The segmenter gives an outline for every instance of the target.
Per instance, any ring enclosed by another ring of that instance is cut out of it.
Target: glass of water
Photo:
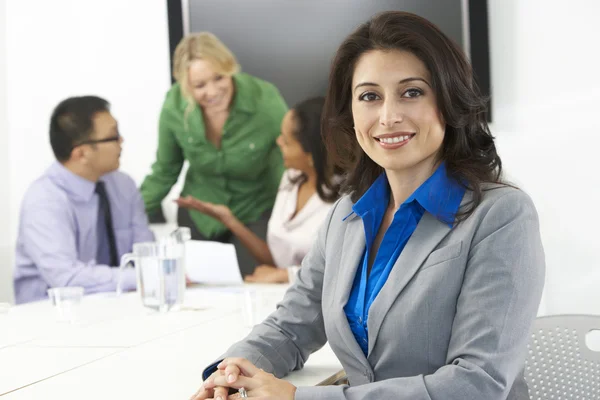
[[[147,307],[162,312],[180,308],[183,302],[185,290],[184,251],[184,244],[177,236],[171,236],[156,242],[137,243],[133,245],[133,252],[123,255],[120,268],[121,272],[128,264],[133,263],[137,272],[137,290],[141,297],[142,304]],[[120,292],[120,285],[117,291]]]
[[[58,321],[71,322],[75,322],[77,318],[77,312],[82,298],[84,294],[84,287],[59,287],[57,288],[52,288],[47,290],[50,301],[54,305],[57,312]]]

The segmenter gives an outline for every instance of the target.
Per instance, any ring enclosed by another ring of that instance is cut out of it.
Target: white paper
[[[237,257],[234,245],[208,241],[200,241],[190,240],[185,243],[185,263],[187,276],[193,283],[226,284],[242,284],[243,280],[239,269]]]

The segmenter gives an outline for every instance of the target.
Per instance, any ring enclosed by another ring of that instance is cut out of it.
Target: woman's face
[[[304,172],[308,172],[313,169],[313,161],[310,153],[305,152],[301,144],[296,138],[295,133],[298,129],[297,122],[295,117],[294,110],[290,110],[285,115],[282,121],[281,128],[281,134],[277,139],[277,143],[281,150],[283,157],[285,167],[299,170]]]
[[[422,61],[410,52],[395,50],[389,51],[373,50],[362,55],[356,65],[352,82],[352,100],[351,104],[356,136],[361,147],[371,159],[386,170],[399,172],[425,168],[433,169],[436,156],[442,145],[445,132],[445,125],[438,110],[436,96],[431,86],[430,74]]]
[[[203,110],[208,112],[226,110],[230,105],[234,90],[233,80],[231,76],[222,75],[216,72],[211,64],[205,60],[198,59],[191,62],[188,71],[188,80],[191,93],[196,102]]]

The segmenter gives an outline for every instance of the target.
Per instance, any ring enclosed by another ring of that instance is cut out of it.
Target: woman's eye
[[[219,81],[224,77],[221,75],[217,75],[214,79],[214,81]]]
[[[423,95],[423,91],[420,89],[413,88],[405,91],[403,97],[414,98],[418,97],[422,95]]]
[[[196,90],[197,89],[201,89],[206,85],[204,84],[198,84],[194,86]]]
[[[379,99],[379,96],[376,94],[372,92],[367,92],[363,94],[359,97],[360,102],[361,101],[365,101],[370,102]]]

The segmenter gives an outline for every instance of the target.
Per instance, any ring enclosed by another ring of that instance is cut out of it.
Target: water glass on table
[[[68,322],[72,323],[76,322],[80,304],[84,294],[84,287],[59,287],[57,288],[52,288],[47,290],[48,295],[51,302],[54,306],[57,314],[57,319],[62,322]]]

